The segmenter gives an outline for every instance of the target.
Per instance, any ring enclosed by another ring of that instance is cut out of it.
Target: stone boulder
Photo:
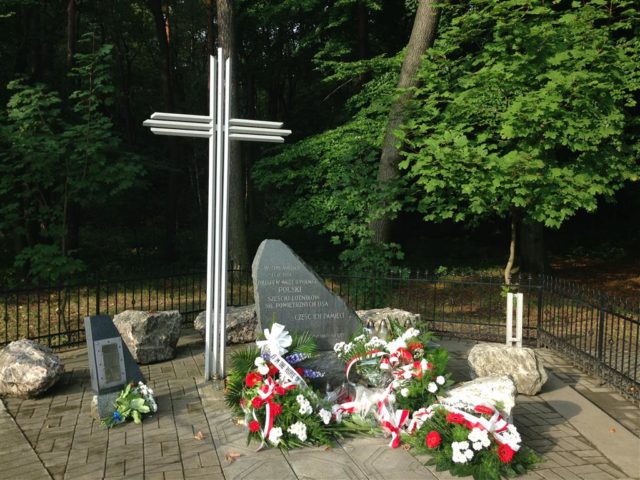
[[[518,393],[529,395],[534,395],[538,393],[548,378],[547,374],[541,361],[533,350],[529,348],[520,348],[497,344],[478,344],[473,347],[469,354],[468,359],[472,378],[490,375],[510,375],[516,385]]]
[[[0,351],[0,395],[12,396],[25,398],[38,396],[54,385],[60,378],[64,371],[64,365],[59,358],[47,347],[30,340],[23,339],[12,342]]]
[[[239,307],[227,307],[226,320],[226,326],[227,344],[239,344],[253,342],[256,338],[256,331],[258,323],[255,305],[248,305]],[[204,339],[206,325],[205,312],[200,312],[194,321],[194,329],[200,333]]]
[[[170,311],[154,312],[127,310],[114,317],[113,322],[136,362],[142,364],[153,363],[173,359],[176,354],[176,347],[180,334],[182,317],[178,310]]]
[[[500,410],[506,418],[511,416],[511,411],[515,404],[517,394],[517,390],[514,381],[507,375],[495,375],[482,377],[466,382],[459,384],[455,387],[447,391],[445,395],[437,399],[444,405],[454,405],[458,403],[462,403],[473,407],[480,404],[487,405],[500,406]]]
[[[376,335],[390,330],[390,324],[391,320],[397,320],[402,327],[407,327],[415,326],[420,319],[420,315],[400,309],[388,308],[384,308],[365,310],[359,310],[355,312],[361,320],[364,326],[373,329]]]

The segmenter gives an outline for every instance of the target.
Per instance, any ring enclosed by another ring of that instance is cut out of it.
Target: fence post
[[[540,348],[542,344],[541,339],[541,334],[543,315],[543,293],[544,291],[542,278],[543,277],[539,276],[539,280],[537,300],[537,313],[536,336],[536,344],[537,348]]]
[[[603,359],[604,347],[604,339],[606,316],[606,296],[602,293],[600,294],[599,311],[598,329],[597,336],[597,358],[599,362],[598,371],[599,371],[602,364]]]
[[[100,316],[100,283],[99,276],[96,281],[96,316]]]

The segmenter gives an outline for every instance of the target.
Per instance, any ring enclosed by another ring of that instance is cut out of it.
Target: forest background
[[[506,267],[530,273],[549,272],[637,298],[640,288],[640,128],[638,103],[640,84],[640,10],[634,1],[414,0],[148,0],[144,1],[34,0],[0,0],[0,284],[55,282],[85,275],[118,276],[140,271],[203,269],[206,254],[207,142],[154,136],[141,124],[154,111],[206,114],[208,93],[208,55],[221,45],[232,55],[235,80],[234,116],[281,121],[294,131],[283,146],[243,145],[233,152],[230,255],[236,264],[247,265],[263,238],[280,238],[320,270],[344,268],[352,272],[396,266],[441,272],[501,272]]]

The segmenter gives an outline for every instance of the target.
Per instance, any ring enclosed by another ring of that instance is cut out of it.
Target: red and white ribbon
[[[391,441],[389,446],[393,448],[398,448],[400,444],[400,428],[406,423],[409,416],[409,410],[399,409],[394,412],[393,414],[381,419],[380,424],[386,430],[391,433]]]
[[[425,421],[429,419],[433,414],[431,407],[427,408],[421,408],[413,413],[412,418],[407,428],[407,432],[411,435],[417,430],[421,428]]]
[[[257,393],[260,398],[265,404],[265,425],[261,429],[263,441],[267,439],[271,430],[273,427],[274,417],[271,410],[271,399],[276,392],[278,386],[282,387],[285,390],[290,390],[296,387],[298,384],[291,382],[285,382],[278,384],[272,377],[268,377],[264,380],[264,384],[259,388]],[[254,420],[258,421],[254,409],[252,413]]]

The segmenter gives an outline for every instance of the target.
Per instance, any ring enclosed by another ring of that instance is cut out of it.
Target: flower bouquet
[[[465,476],[470,475],[477,480],[498,480],[504,476],[515,476],[524,473],[539,461],[535,453],[521,445],[521,438],[515,426],[504,419],[496,407],[488,405],[477,405],[472,407],[468,405],[449,406],[435,405],[415,411],[407,429],[411,436],[406,438],[411,445],[415,447],[417,453],[428,453],[433,456],[426,465],[434,465],[438,471],[447,470],[454,476]]]
[[[335,436],[340,437],[346,428],[336,421],[329,403],[325,401],[306,383],[305,378],[318,378],[323,373],[295,365],[314,356],[316,352],[315,341],[307,334],[290,336],[283,326],[276,323],[269,329],[265,329],[265,339],[256,342],[257,346],[233,353],[231,361],[232,365],[228,377],[225,398],[227,404],[237,414],[244,417],[244,424],[248,426],[248,441],[259,441],[264,446],[276,446],[285,449],[307,445],[332,445]]]
[[[126,385],[114,402],[115,410],[111,416],[103,419],[101,423],[108,428],[131,419],[137,424],[141,423],[143,416],[157,412],[157,404],[153,396],[154,391],[142,382],[137,383],[130,383]]]
[[[353,338],[351,342],[340,342],[334,345],[334,351],[346,365],[347,382],[349,379],[349,372],[353,367],[370,387],[387,388],[396,407],[413,411],[437,401],[436,395],[453,383],[446,371],[448,352],[443,349],[431,347],[432,336],[430,332],[421,333],[417,328],[402,329],[397,322],[391,321],[390,341],[372,335],[367,331]]]

